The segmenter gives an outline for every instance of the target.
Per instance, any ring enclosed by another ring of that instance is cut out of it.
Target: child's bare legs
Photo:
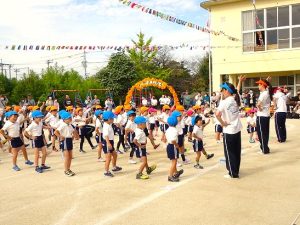
[[[112,163],[113,167],[116,167],[117,155],[116,151],[113,151],[112,156],[113,160],[112,158]]]
[[[177,166],[176,168],[177,164],[177,159],[173,159],[172,161],[171,159],[171,165],[169,173],[170,178],[171,177],[176,173],[177,173]]]
[[[98,158],[101,158],[102,148],[102,144],[100,143],[98,143]]]
[[[201,155],[201,151],[197,151],[199,152],[196,152],[196,159],[195,159],[197,164],[199,164],[199,162]]]
[[[26,149],[24,145],[22,146],[21,147],[22,152],[23,154],[23,158],[24,156],[25,161],[28,161],[28,157]]]
[[[105,170],[106,172],[109,171],[109,167],[111,160],[112,154],[111,153],[107,153],[106,156],[105,166]]]
[[[216,141],[220,141],[220,134],[221,133],[217,132],[216,131],[215,136]]]
[[[39,158],[39,150],[40,149],[36,148],[34,150],[34,164],[36,167],[39,166],[39,162],[38,164]]]
[[[42,165],[46,165],[45,164],[47,153],[47,152],[45,145],[42,149]]]
[[[148,168],[147,157],[143,156],[141,158],[142,162],[140,166],[139,173],[142,173],[145,168],[147,169]]]
[[[17,161],[18,151],[20,149],[15,148],[11,148],[12,155],[13,165],[14,166],[16,166]]]
[[[65,171],[71,170],[70,169],[72,157],[72,151],[64,150],[64,160],[65,158],[64,163]]]

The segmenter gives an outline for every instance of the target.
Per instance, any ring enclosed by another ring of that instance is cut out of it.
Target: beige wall
[[[292,74],[296,71],[300,71],[300,49],[292,49],[276,50],[261,52],[243,52],[242,45],[242,22],[241,11],[254,10],[250,0],[245,0],[245,1],[215,6],[211,9],[211,28],[215,30],[223,30],[224,32],[241,40],[240,42],[233,42],[222,36],[211,36],[211,46],[231,46],[230,48],[213,48],[212,51],[213,73],[213,90],[215,91],[219,90],[220,78],[220,74],[229,74],[231,78],[235,79],[236,75],[241,74],[248,74],[252,76],[256,76],[256,74],[267,74],[272,75],[272,72],[277,72],[284,71],[284,74]],[[276,1],[270,0],[257,0],[256,3],[258,9],[263,8],[300,3],[300,0],[280,0]],[[232,46],[239,46],[238,48],[232,48]],[[292,71],[290,73],[286,71]]]

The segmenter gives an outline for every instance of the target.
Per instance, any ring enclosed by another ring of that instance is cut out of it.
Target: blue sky
[[[160,19],[124,5],[117,0],[25,0],[21,1],[17,0],[0,0],[2,10],[0,16],[0,28],[1,32],[0,41],[0,57],[4,62],[15,64],[15,67],[25,67],[29,66],[38,72],[46,66],[45,61],[48,59],[52,59],[59,64],[69,68],[73,67],[82,73],[81,62],[82,60],[81,55],[71,56],[81,52],[69,51],[58,51],[48,52],[36,51],[28,52],[3,50],[5,45],[19,44],[38,45],[131,45],[131,39],[134,39],[139,31],[145,33],[147,37],[153,37],[153,44],[162,45],[168,44],[175,45],[179,45],[183,43],[187,43],[195,45],[204,45],[208,44],[208,35],[204,33],[166,21]],[[207,12],[200,7],[200,0],[136,0],[135,2],[145,6],[202,26],[206,25],[208,18]],[[102,62],[88,64],[88,73],[93,74],[106,63],[109,56],[112,52],[105,51],[103,52],[89,52],[86,59],[91,62]],[[173,52],[176,58],[180,59],[190,59],[203,54],[203,50],[196,50],[182,49]]]

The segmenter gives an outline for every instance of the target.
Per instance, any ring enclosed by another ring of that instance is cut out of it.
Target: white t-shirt
[[[165,105],[165,98],[161,97],[159,100],[160,104],[161,105]]]
[[[218,109],[218,111],[222,113],[222,117],[223,121],[227,122],[228,125],[225,127],[223,127],[223,133],[231,134],[235,134],[241,131],[242,127],[241,120],[240,122],[239,108],[233,96],[230,96],[225,99],[221,101],[220,102]]]
[[[259,111],[258,109],[257,116],[268,117],[270,116],[270,107],[271,101],[268,90],[264,90],[266,91],[261,92],[259,97],[258,100],[259,101],[260,101],[262,105],[261,108],[262,106],[262,111]]]
[[[59,125],[59,118],[57,116],[51,115],[45,122],[49,124],[51,128],[56,129]]]
[[[121,124],[119,125],[124,126],[126,122],[126,120],[123,115],[124,114],[119,114],[117,117],[116,123]]]
[[[191,126],[192,124],[192,118],[193,117],[189,116],[185,119],[185,125]]]
[[[157,106],[158,102],[157,99],[151,99],[151,105],[153,106]]]
[[[78,116],[74,117],[74,124],[77,126],[81,127],[86,125],[85,119],[81,116],[77,115]]]
[[[145,106],[149,105],[148,104],[148,103],[147,99],[143,99],[142,101],[142,105]]]
[[[169,127],[166,132],[167,133],[165,133],[168,144],[172,144],[173,141],[176,141],[177,144],[178,140],[178,132],[176,128],[174,127]]]
[[[20,137],[20,126],[18,122],[12,123],[11,121],[7,120],[2,128],[3,131],[7,131],[9,136],[13,138]]]
[[[202,128],[196,125],[195,125],[193,129],[193,132],[191,132],[197,136],[197,137],[203,139],[203,132]]]
[[[24,130],[28,132],[34,137],[38,137],[42,135],[43,125],[42,121],[41,123],[40,121],[38,124],[34,121],[32,121],[30,125]]]
[[[19,115],[17,119],[17,121],[20,125],[21,128],[25,121],[25,117],[22,113],[20,114]]]
[[[283,93],[279,91],[278,91],[274,94],[273,98],[275,99],[277,108],[276,111],[277,112],[285,112],[286,114],[287,110],[287,106],[286,104],[287,100],[287,96]]]
[[[155,122],[156,118],[153,116],[149,116],[148,118],[150,119],[148,120],[150,124],[155,124]]]
[[[161,120],[165,123],[167,123],[167,121],[169,117],[169,115],[167,113],[163,112],[160,116]]]
[[[113,129],[111,125],[105,122],[104,121],[103,128],[103,138],[105,139],[107,136],[109,139],[110,140],[114,140],[114,133]]]
[[[252,125],[250,126],[254,126],[256,123],[256,116],[250,117],[249,115],[247,118],[247,124]]]
[[[183,129],[181,121],[176,125],[176,129],[178,133],[178,135],[182,135],[183,133]]]
[[[135,134],[135,138],[133,139],[138,140],[136,141],[140,144],[145,144],[147,140],[146,134],[145,133],[142,129],[138,128],[136,128],[134,132]]]
[[[57,131],[59,131],[60,135],[64,137],[65,138],[72,138],[72,137],[74,130],[73,126],[70,124],[68,124],[62,121],[63,122],[59,122],[59,127],[58,125]]]
[[[97,129],[98,127],[99,132],[102,133],[103,131],[103,127],[100,120],[99,119],[98,117],[96,120],[96,123],[95,128]]]
[[[171,98],[165,98],[165,103],[166,105],[170,105],[171,100],[169,99]]]
[[[125,129],[129,129],[135,131],[135,130],[137,127],[137,126],[133,121],[129,120],[128,121],[126,125]]]

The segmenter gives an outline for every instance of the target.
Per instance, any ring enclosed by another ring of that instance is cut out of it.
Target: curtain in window
[[[243,19],[243,31],[252,30],[256,29],[255,28],[255,25],[254,20],[253,11],[247,11],[242,13]]]

